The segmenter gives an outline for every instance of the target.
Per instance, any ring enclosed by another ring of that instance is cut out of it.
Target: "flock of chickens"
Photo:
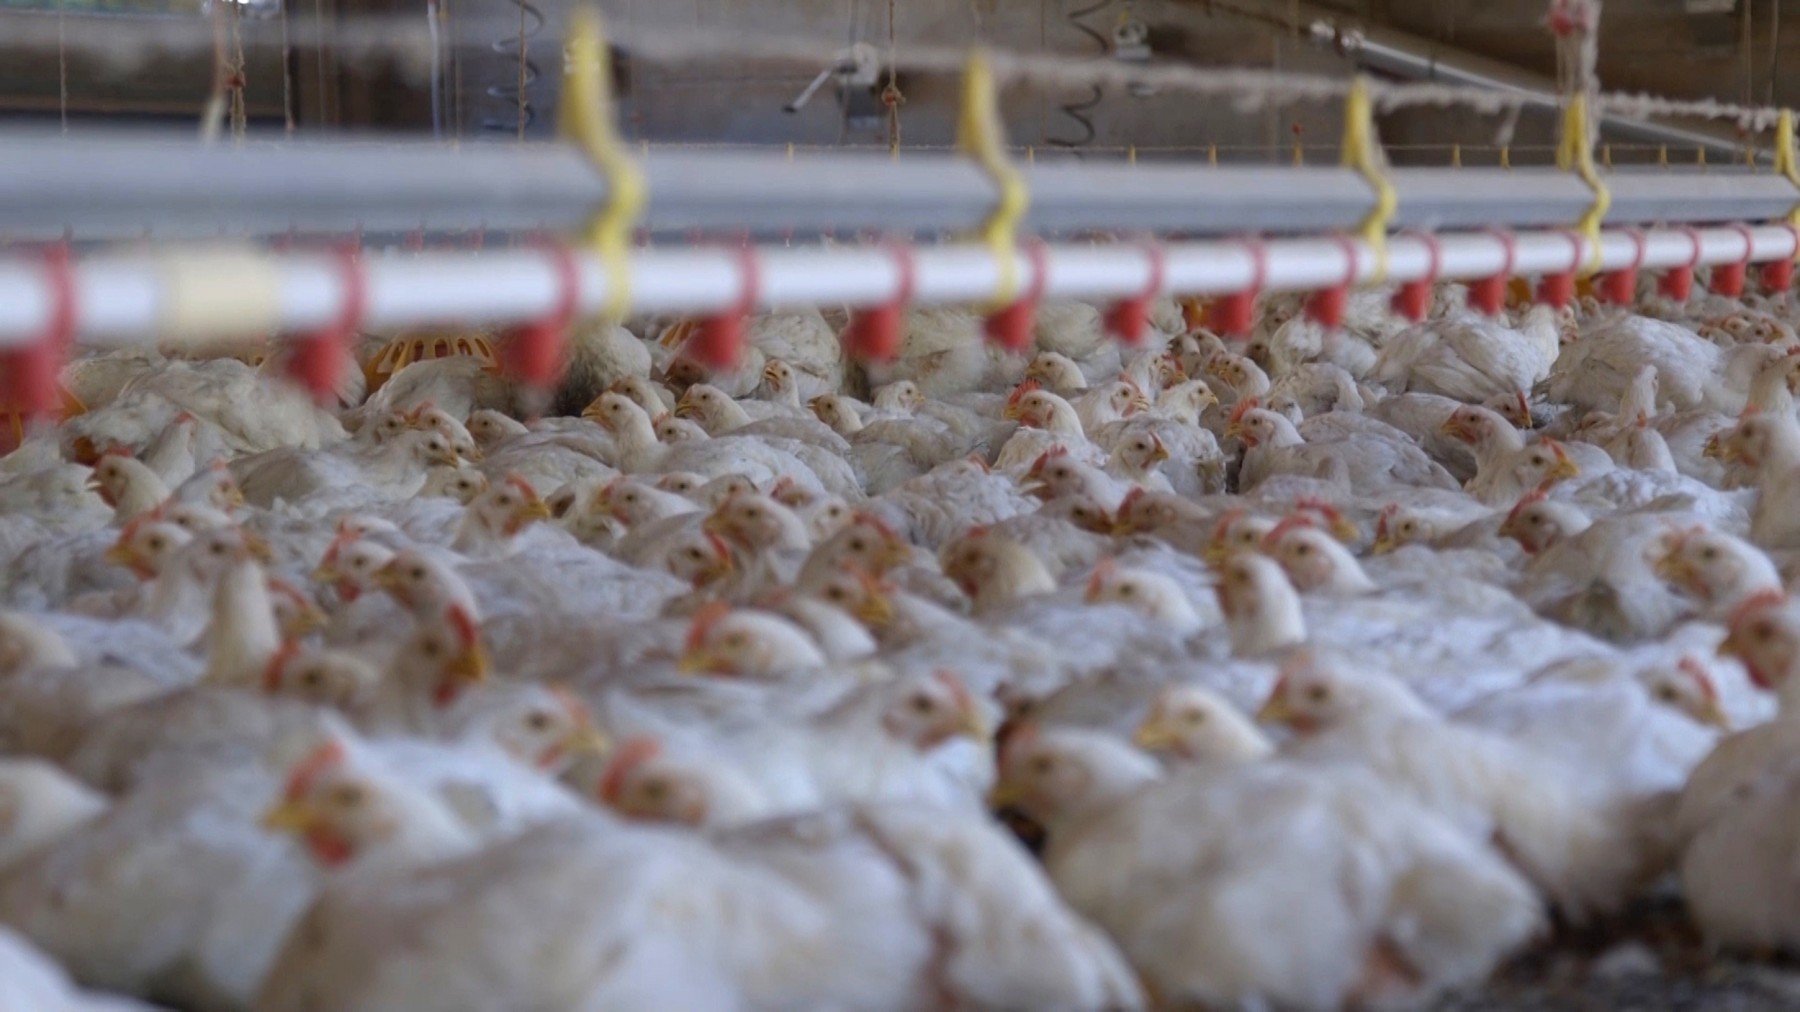
[[[1513,307],[1490,319],[1445,284],[1422,325],[1393,316],[1377,290],[1354,295],[1343,327],[1323,329],[1286,297],[1265,297],[1249,343],[1222,341],[1165,299],[1140,347],[1114,342],[1092,305],[1043,305],[1030,355],[1000,351],[964,310],[915,310],[896,361],[853,364],[839,349],[843,316],[804,308],[753,317],[740,369],[709,373],[684,352],[691,325],[648,319],[580,328],[556,414],[526,422],[528,396],[471,356],[418,360],[376,388],[352,375],[331,411],[278,380],[281,364],[117,350],[76,361],[63,379],[87,413],[34,433],[0,467],[0,1009],[433,1009],[1407,1007],[1471,986],[1561,927],[1607,925],[1645,897],[1677,893],[1706,946],[1758,957],[1800,949],[1800,615],[1784,588],[1800,556],[1800,309],[1786,295]]]

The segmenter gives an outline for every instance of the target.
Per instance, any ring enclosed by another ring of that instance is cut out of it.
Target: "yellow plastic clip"
[[[1611,205],[1611,194],[1595,165],[1587,95],[1575,94],[1569,97],[1564,113],[1557,157],[1559,170],[1575,172],[1592,192],[1594,200],[1575,225],[1575,229],[1587,242],[1590,254],[1584,274],[1596,273],[1602,262],[1600,227]]]
[[[965,68],[957,141],[959,149],[979,163],[998,189],[998,201],[979,232],[999,266],[999,280],[991,305],[996,310],[1014,301],[1019,287],[1017,228],[1029,205],[1029,191],[1019,170],[1006,158],[1004,133],[991,66],[984,52],[972,51]]]
[[[627,153],[614,124],[610,61],[598,12],[581,7],[573,13],[569,27],[568,58],[559,119],[562,134],[578,145],[607,181],[607,201],[586,228],[586,239],[603,262],[607,278],[606,316],[616,320],[626,315],[630,304],[630,279],[628,256],[631,233],[647,200],[643,170]]]
[[[1342,164],[1357,171],[1373,190],[1376,198],[1375,206],[1359,225],[1358,234],[1374,253],[1375,267],[1370,282],[1378,283],[1386,279],[1388,267],[1387,237],[1390,224],[1398,208],[1397,191],[1386,174],[1386,160],[1380,147],[1373,120],[1373,104],[1367,78],[1357,77],[1346,99],[1345,120],[1342,142]]]
[[[1777,121],[1774,154],[1774,169],[1800,191],[1800,154],[1797,150],[1795,116],[1791,110],[1782,110]],[[1790,211],[1787,218],[1789,225],[1800,231],[1800,202]],[[1800,259],[1800,250],[1796,250],[1796,259]]]

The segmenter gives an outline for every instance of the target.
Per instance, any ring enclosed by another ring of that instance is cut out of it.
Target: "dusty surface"
[[[1648,901],[1622,921],[1589,931],[1562,929],[1550,940],[1510,963],[1483,987],[1444,999],[1433,1007],[1440,1012],[1495,1012],[1512,1009],[1622,1010],[1706,1010],[1710,1012],[1758,1012],[1800,1009],[1800,965],[1789,961],[1760,961],[1709,955],[1676,898]]]

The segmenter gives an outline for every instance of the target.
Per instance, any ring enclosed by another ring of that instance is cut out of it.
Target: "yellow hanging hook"
[[[1791,110],[1783,109],[1777,120],[1774,156],[1774,169],[1800,191],[1800,155],[1797,151],[1795,116]],[[1796,229],[1800,231],[1800,201],[1788,213],[1787,222]],[[1800,261],[1800,249],[1796,249],[1796,259]]]
[[[977,162],[997,187],[997,203],[979,232],[998,264],[999,278],[992,304],[996,309],[1009,305],[1017,295],[1019,284],[1017,240],[1018,226],[1029,206],[1029,191],[1021,173],[1006,157],[1004,128],[1000,118],[996,88],[987,54],[978,49],[971,53],[965,67],[957,140],[958,148]]]
[[[1597,169],[1593,157],[1593,140],[1589,117],[1588,97],[1584,94],[1574,94],[1569,97],[1564,113],[1557,155],[1558,169],[1575,173],[1592,191],[1594,200],[1575,225],[1575,229],[1589,245],[1589,260],[1583,275],[1594,274],[1602,264],[1600,229],[1612,201],[1610,191]]]
[[[604,314],[613,320],[622,319],[630,307],[629,247],[631,235],[648,197],[642,168],[628,155],[615,126],[610,61],[598,12],[585,6],[572,12],[569,29],[568,56],[559,119],[560,132],[578,146],[607,181],[607,200],[586,228],[586,239],[600,258],[607,274],[607,299]]]
[[[1386,171],[1386,160],[1379,143],[1373,120],[1373,103],[1367,78],[1357,77],[1346,99],[1342,149],[1342,164],[1357,171],[1373,190],[1376,200],[1374,207],[1357,228],[1360,236],[1374,253],[1375,269],[1369,281],[1377,284],[1386,279],[1388,268],[1387,238],[1389,227],[1398,209],[1398,194]]]

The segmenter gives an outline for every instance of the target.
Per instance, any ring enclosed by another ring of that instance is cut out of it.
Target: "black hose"
[[[1082,135],[1077,139],[1059,138],[1048,138],[1047,143],[1054,146],[1073,149],[1083,147],[1091,143],[1097,137],[1097,131],[1087,114],[1101,103],[1104,97],[1104,90],[1098,83],[1090,86],[1090,94],[1085,100],[1061,105],[1059,110],[1081,127]],[[1084,23],[1080,19],[1090,16],[1110,6],[1114,0],[1097,0],[1095,2],[1066,14],[1065,18],[1071,26],[1091,38],[1098,48],[1097,55],[1104,56],[1110,52],[1111,46],[1107,38]]]

